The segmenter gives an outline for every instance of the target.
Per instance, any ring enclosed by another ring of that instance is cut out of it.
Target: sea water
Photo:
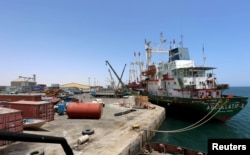
[[[245,138],[250,139],[250,87],[232,87],[224,92],[224,94],[232,94],[238,96],[244,96],[249,97],[248,102],[244,109],[237,114],[225,123],[221,122],[209,122],[191,130],[182,132],[170,133],[158,133],[150,140],[153,142],[169,143],[183,147],[190,148],[197,150],[206,152],[208,151],[207,147],[207,143],[209,138],[234,138],[241,139]],[[196,122],[190,122],[177,119],[169,117],[168,116],[159,129],[165,131],[181,129],[191,125]]]

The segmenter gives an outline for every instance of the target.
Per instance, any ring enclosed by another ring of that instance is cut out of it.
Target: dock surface
[[[102,115],[100,119],[69,119],[66,114],[62,115],[55,114],[55,120],[48,122],[38,130],[24,130],[24,133],[62,137],[65,138],[72,149],[75,155],[81,155],[85,154],[92,155],[135,155],[140,149],[155,133],[149,132],[142,129],[157,129],[161,125],[165,118],[165,112],[164,108],[155,105],[154,109],[135,108],[135,111],[117,116],[114,115],[132,108],[121,106],[124,98],[102,98],[105,103]],[[43,150],[46,155],[65,154],[63,149],[60,144],[39,143],[23,142],[18,141],[8,145],[0,147],[0,155],[27,155],[36,150]],[[88,141],[78,145],[77,142],[78,138],[82,136],[82,132],[86,129],[93,129],[95,134],[89,135]],[[96,99],[85,94],[77,97],[82,100],[87,102]],[[140,128],[133,129],[135,123]]]

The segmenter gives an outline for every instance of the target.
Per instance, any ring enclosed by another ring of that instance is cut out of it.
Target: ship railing
[[[218,87],[216,88],[220,90],[229,89],[229,85],[227,84],[217,84],[216,86]]]

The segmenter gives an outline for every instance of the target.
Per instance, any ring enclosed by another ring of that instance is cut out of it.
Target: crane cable
[[[211,117],[204,121],[203,121],[207,116],[209,116],[222,101],[220,99],[220,101],[216,103],[216,104],[207,115],[205,115],[202,119],[191,125],[184,128],[179,129],[175,130],[170,130],[166,131],[162,130],[151,130],[145,129],[143,130],[156,132],[167,133],[174,133],[187,131],[198,127],[204,124],[210,120],[222,109],[223,105],[227,103],[228,101],[227,99],[221,106]],[[204,122],[200,123],[202,121]]]

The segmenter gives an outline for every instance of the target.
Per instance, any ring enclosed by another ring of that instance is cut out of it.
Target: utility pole
[[[89,89],[90,87],[90,77],[88,77]]]

